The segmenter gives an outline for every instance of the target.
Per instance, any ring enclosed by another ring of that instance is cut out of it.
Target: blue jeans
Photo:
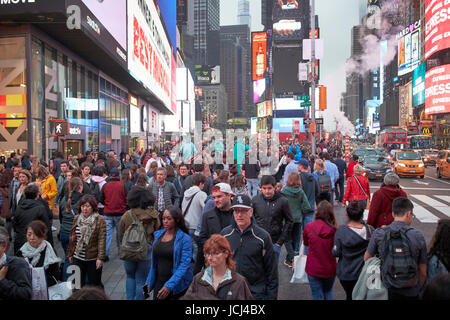
[[[64,263],[62,273],[62,281],[66,281],[68,277],[68,276],[66,273],[67,269],[70,264],[68,258],[66,257],[68,246],[69,246],[70,234],[64,232],[60,232],[60,237],[61,245],[64,251]]]
[[[313,298],[313,300],[333,300],[333,286],[335,278],[336,277],[328,278],[321,278],[312,276],[308,274],[308,279],[312,294]]]
[[[277,264],[278,266],[279,259],[281,252],[281,246],[279,246],[275,244],[273,244],[273,247],[275,252]]]
[[[254,197],[257,195],[258,191],[257,189],[259,185],[259,180],[258,178],[254,179],[249,179],[248,177],[247,182],[247,188],[250,193],[251,196]]]
[[[148,276],[151,267],[152,261],[152,250],[150,245],[147,255],[147,260],[139,262],[129,261],[123,261],[124,266],[126,273],[126,300],[144,300],[143,289],[142,289]]]
[[[303,215],[303,223],[300,227],[302,228],[300,234],[302,240],[303,238],[303,231],[307,224],[308,224],[314,221],[314,213],[309,213],[311,214],[307,214]],[[304,254],[307,255],[308,251],[308,246],[304,246]],[[300,249],[296,250],[299,251],[299,250]]]
[[[109,256],[110,247],[112,238],[113,230],[114,228],[116,231],[116,241],[118,250],[120,249],[119,232],[119,226],[122,215],[118,216],[104,216],[106,221],[106,251],[105,256]]]
[[[193,248],[193,256],[194,266],[196,261],[197,257],[198,247],[197,241],[198,237],[195,234],[196,229],[189,229],[189,234],[192,240]]]

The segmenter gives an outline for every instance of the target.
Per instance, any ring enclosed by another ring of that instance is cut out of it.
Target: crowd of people
[[[47,288],[67,279],[67,270],[70,265],[77,266],[81,273],[81,288],[93,286],[102,289],[102,266],[109,261],[111,245],[115,242],[126,273],[126,299],[141,300],[152,295],[154,300],[179,299],[234,299],[277,300],[279,286],[278,269],[283,245],[287,253],[282,264],[292,269],[303,242],[307,259],[305,268],[313,299],[333,299],[333,286],[337,276],[349,300],[368,296],[358,286],[364,266],[380,257],[382,278],[389,299],[415,299],[431,297],[447,282],[450,265],[450,220],[440,220],[429,252],[422,234],[412,227],[413,205],[399,185],[399,179],[394,173],[387,174],[380,189],[370,198],[369,182],[355,157],[348,165],[343,159],[342,145],[320,141],[313,156],[309,144],[281,144],[276,174],[265,174],[262,162],[249,163],[248,146],[243,145],[244,156],[233,164],[218,164],[207,162],[198,164],[174,163],[169,152],[151,151],[117,155],[114,151],[71,155],[65,160],[60,152],[56,154],[50,165],[32,156],[14,154],[0,165],[0,204],[1,208],[0,233],[0,299],[38,299],[39,293],[31,279],[39,270],[44,269]],[[403,269],[396,270],[399,263],[389,250],[394,246],[404,248]],[[338,227],[335,210],[339,206],[344,206],[349,222]],[[53,230],[65,254],[58,257],[54,249]],[[362,218],[366,207],[369,211],[367,222]],[[74,295],[85,298],[78,287]],[[14,246],[10,254],[6,254],[9,243]],[[54,226],[54,219],[59,219],[59,229]],[[399,271],[404,277],[391,276]],[[103,296],[94,290],[91,296]]]

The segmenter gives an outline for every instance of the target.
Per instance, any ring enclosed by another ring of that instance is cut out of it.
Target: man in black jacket
[[[254,197],[256,196],[258,191],[257,189],[259,185],[259,179],[258,179],[261,168],[260,167],[259,160],[256,160],[256,163],[250,163],[250,160],[247,151],[245,162],[243,166],[243,170],[245,171],[245,176],[247,183],[247,188],[253,198]]]
[[[30,268],[24,259],[12,256],[7,256],[6,251],[8,246],[9,238],[8,231],[4,228],[0,226],[0,300],[31,300],[32,296],[32,282]]]
[[[20,202],[16,210],[13,214],[13,225],[15,234],[14,245],[14,253],[17,254],[22,245],[26,243],[26,234],[29,223],[35,220],[39,220],[45,223],[48,229],[51,230],[51,223],[49,219],[47,211],[38,199],[40,197],[39,188],[35,183],[33,183],[26,186],[24,190],[25,199]]]
[[[338,152],[336,159],[332,162],[337,166],[339,174],[339,178],[335,185],[335,191],[336,199],[338,203],[342,203],[342,202],[344,195],[344,186],[347,167],[346,163],[342,158],[343,155],[342,152]]]
[[[254,197],[252,201],[253,210],[256,223],[270,234],[276,255],[277,263],[281,252],[281,248],[284,243],[290,239],[290,235],[293,222],[293,218],[289,204],[288,199],[279,193],[275,191],[276,179],[272,176],[266,175],[261,178],[261,193]]]
[[[263,229],[257,225],[252,217],[253,211],[251,199],[246,195],[237,195],[233,200],[232,206],[234,219],[231,225],[223,229],[221,234],[226,237],[230,244],[233,255],[233,259],[236,263],[236,271],[247,279],[252,295],[255,300],[276,300],[278,291],[278,264],[270,235]]]
[[[234,195],[229,184],[223,183],[217,183],[212,190],[212,195],[216,206],[203,214],[201,229],[199,236],[198,251],[196,264],[194,268],[194,274],[200,272],[204,264],[203,246],[211,235],[220,233],[223,229],[231,224],[233,219],[231,205],[231,199]]]

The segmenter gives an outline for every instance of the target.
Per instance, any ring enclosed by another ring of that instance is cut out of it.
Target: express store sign
[[[447,48],[450,48],[450,0],[426,0],[425,15],[426,24],[425,29],[425,60],[434,53]]]
[[[136,79],[140,81],[156,96],[163,102],[169,110],[171,107],[171,48],[161,21],[154,3],[152,0],[145,0],[141,1],[128,1],[128,68],[130,72]]]
[[[442,66],[436,67],[426,72],[425,81],[425,88],[426,86],[425,95],[425,114],[428,115],[432,114],[449,113],[450,111],[450,65],[444,65]]]

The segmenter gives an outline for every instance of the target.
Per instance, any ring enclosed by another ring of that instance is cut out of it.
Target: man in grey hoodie
[[[205,205],[205,201],[207,197],[206,193],[202,191],[204,187],[206,181],[206,177],[200,173],[195,173],[192,177],[192,187],[186,190],[184,194],[184,198],[182,200],[182,212],[187,223],[188,229],[193,242],[193,259],[195,260],[197,256],[198,244],[198,238],[195,234],[196,229],[199,223],[202,216],[202,212]]]

